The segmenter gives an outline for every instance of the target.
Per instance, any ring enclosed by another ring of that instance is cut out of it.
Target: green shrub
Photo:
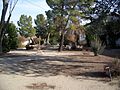
[[[96,36],[94,36],[94,37],[91,41],[91,47],[94,54],[94,56],[98,56],[97,55],[102,53],[104,50],[104,49],[106,46],[102,44],[101,40]]]
[[[4,36],[3,39],[2,46],[3,44],[3,52],[8,52],[12,49],[16,49],[18,46],[18,38],[16,26],[12,23],[10,23],[7,28]]]

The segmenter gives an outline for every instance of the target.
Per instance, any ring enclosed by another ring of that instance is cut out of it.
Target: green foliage
[[[61,6],[63,2],[63,0],[46,0],[47,4],[51,7],[49,8],[56,9],[61,8]]]
[[[70,20],[74,23],[75,23],[79,22],[78,18],[74,16],[70,16]]]
[[[55,13],[51,10],[50,10],[46,12],[47,18],[47,29],[49,34],[50,32],[50,44],[54,45],[58,44],[59,36],[58,38],[59,34],[58,30],[55,29],[57,29],[56,26],[56,22],[55,24],[56,20],[54,23],[55,17]]]
[[[61,36],[60,41],[59,51],[62,51],[62,48],[64,40],[64,36],[65,28],[67,24],[65,21],[65,19],[66,15],[65,17],[66,13],[64,7],[64,0],[55,0],[57,1],[53,0],[46,0],[47,4],[51,7],[49,8],[52,8],[55,16],[54,22],[56,26],[56,30],[59,30],[57,31],[61,33],[60,38]],[[67,21],[67,20],[66,19],[66,21]]]
[[[73,30],[76,32],[74,33],[72,34],[75,34],[77,32],[76,31],[80,33],[81,28],[82,29],[80,25],[81,18],[85,17],[85,15],[87,15],[90,11],[89,9],[91,5],[92,5],[94,0],[46,0],[47,3],[53,11],[54,15],[55,19],[54,17],[54,22],[56,26],[56,30],[58,30],[59,31],[61,36],[59,37],[61,37],[60,40],[60,47],[58,48],[62,49],[62,48],[64,37],[65,32],[67,32],[67,30]],[[60,49],[59,51],[61,51]]]
[[[54,29],[49,29],[51,30],[50,35],[51,33],[50,38],[50,44],[54,45],[58,44],[60,39],[59,34],[59,32]]]
[[[106,27],[107,26],[105,25],[110,26],[111,31],[117,30],[119,29],[117,24],[120,22],[115,23],[117,22],[115,20],[111,20],[111,21],[109,19],[117,16],[118,18],[120,14],[119,12],[120,8],[119,10],[119,5],[120,1],[118,0],[96,0],[94,6],[91,10],[90,14],[92,15],[94,15],[89,18],[91,21],[90,25],[91,27],[89,28],[94,28],[91,30],[95,30],[93,32],[101,34],[101,33],[103,34],[108,31],[105,31]],[[110,15],[113,13],[114,13],[114,15]],[[110,18],[108,17],[111,16]],[[111,23],[111,26],[110,24]]]
[[[42,40],[43,39],[47,36],[47,22],[43,14],[38,14],[40,15],[37,15],[35,20],[34,20],[36,25],[35,29],[36,27],[36,32],[37,36],[41,36]]]
[[[10,49],[16,49],[18,46],[18,36],[16,26],[12,23],[8,25],[8,27],[7,32],[9,37],[9,41]]]
[[[72,30],[76,30],[76,26],[72,24],[68,27]]]
[[[115,16],[119,17],[120,15],[120,1],[118,0],[46,0],[47,4],[49,5],[52,10],[52,13],[54,14],[50,14],[54,16],[54,23],[56,28],[55,29],[61,32],[61,34],[65,32],[75,34],[79,34],[83,32],[84,32],[85,29],[80,25],[81,19],[86,20],[90,20],[90,23],[87,25],[86,30],[87,35],[89,40],[96,40],[95,35],[96,37],[96,34],[99,39],[101,35],[105,35],[109,36],[109,41],[111,41],[113,45],[114,43],[115,45],[115,39],[119,38],[115,36],[118,32],[119,34],[119,28],[120,19],[116,21],[112,20],[113,21],[109,21],[108,17],[111,13],[112,10],[115,14]],[[95,46],[99,46],[101,45],[97,45]],[[98,43],[97,41],[96,43]],[[52,28],[52,25],[51,26]]]
[[[21,15],[20,20],[18,22],[19,29],[19,33],[23,36],[27,37],[31,37],[35,35],[36,32],[32,25],[32,17],[31,16],[27,17],[27,15]]]
[[[16,26],[12,23],[10,23],[7,28],[3,39],[3,52],[7,52],[11,50],[12,49],[16,49],[18,46],[18,38]]]
[[[117,20],[112,20],[106,23],[106,26],[105,26],[108,31],[109,32],[113,32],[115,34],[120,32],[120,24],[119,26],[120,22],[120,18]]]
[[[93,35],[92,39],[94,40],[91,40],[91,47],[93,51],[95,57],[96,56],[99,54],[103,53],[105,46],[106,45],[102,45],[102,43],[100,39],[97,35]]]

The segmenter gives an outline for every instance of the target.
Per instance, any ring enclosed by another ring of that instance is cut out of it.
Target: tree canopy
[[[47,3],[53,11],[54,14],[55,12],[54,16],[55,14],[54,23],[56,24],[56,28],[60,33],[61,36],[60,37],[59,51],[62,51],[62,47],[64,42],[64,36],[65,32],[69,31],[68,30],[68,28],[72,30],[76,30],[80,29],[80,22],[81,18],[87,18],[87,16],[90,12],[90,6],[93,5],[93,1],[95,0],[81,0],[83,1],[75,0],[69,0],[71,1],[65,0],[46,0]]]
[[[17,22],[19,27],[19,31],[20,35],[27,37],[31,37],[35,35],[36,31],[32,25],[32,17],[30,16],[25,15],[21,15],[20,20]]]
[[[37,15],[35,20],[34,20],[36,25],[35,29],[36,27],[37,36],[41,36],[39,37],[44,38],[46,37],[47,27],[47,22],[43,14],[38,14],[40,15]]]

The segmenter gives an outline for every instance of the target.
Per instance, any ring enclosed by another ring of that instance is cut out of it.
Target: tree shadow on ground
[[[120,60],[120,49],[105,49],[103,53],[100,55],[108,56],[114,58],[119,58]]]
[[[104,72],[100,69],[97,71],[99,72],[93,73],[93,71],[96,71],[96,66],[95,68],[94,63],[97,67],[98,64],[102,68],[103,65],[107,63],[108,62],[101,62],[97,61],[95,62],[91,61],[87,61],[83,60],[64,57],[52,56],[48,56],[32,55],[9,55],[11,56],[4,57],[0,57],[0,73],[7,74],[11,74],[28,75],[30,74],[35,77],[40,76],[51,76],[62,75],[79,76],[87,76],[91,77],[100,78],[107,77],[100,72]]]

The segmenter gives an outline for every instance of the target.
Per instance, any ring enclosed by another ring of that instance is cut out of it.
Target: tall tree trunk
[[[2,29],[0,32],[0,53],[4,52],[3,51],[3,46],[2,48],[3,44],[2,41],[3,43],[3,37],[5,33],[5,31],[4,27],[5,25],[0,29]]]
[[[2,25],[0,25],[0,55],[2,52]]]
[[[43,43],[41,44],[46,45],[46,41],[48,40],[44,39],[43,38]]]
[[[39,40],[38,45],[38,50],[42,49],[41,48],[40,45],[41,47],[41,37],[39,35],[39,39],[37,40]]]
[[[47,38],[46,44],[49,45],[50,45],[50,41],[49,43],[50,39],[50,33],[48,33]]]
[[[3,34],[4,31],[2,31],[6,29],[4,29],[5,25],[5,17],[7,12],[8,6],[8,1],[6,4],[5,0],[3,0],[3,6],[1,18],[0,25],[0,53],[2,53],[2,46],[3,36],[4,32]]]
[[[0,24],[1,27],[0,30],[1,28],[0,33],[0,53],[4,52],[3,51],[2,47],[3,49],[2,45],[4,34],[5,36],[6,29],[8,26],[11,16],[11,14],[10,14],[6,22],[3,22],[1,26]]]
[[[2,31],[5,23],[5,18],[7,11],[8,7],[8,3],[5,3],[5,0],[3,0],[3,6],[1,18],[0,25],[0,37],[2,35]]]
[[[1,54],[3,50],[2,49],[2,44],[3,38],[4,37],[0,36],[0,54]]]
[[[3,36],[4,36],[5,31],[10,20],[12,12],[14,10],[15,6],[17,4],[18,0],[14,3],[13,7],[11,8],[11,6],[10,6],[10,8],[11,9],[9,13],[9,15],[7,21],[5,22],[5,17],[6,17],[7,11],[8,10],[9,0],[2,0],[3,1],[3,9],[2,10],[1,20],[0,20],[0,53],[4,52],[2,51],[2,41],[3,41]],[[12,4],[11,5],[12,5]]]
[[[60,43],[58,51],[61,52],[63,49],[64,37],[64,33],[62,33],[60,37]]]

